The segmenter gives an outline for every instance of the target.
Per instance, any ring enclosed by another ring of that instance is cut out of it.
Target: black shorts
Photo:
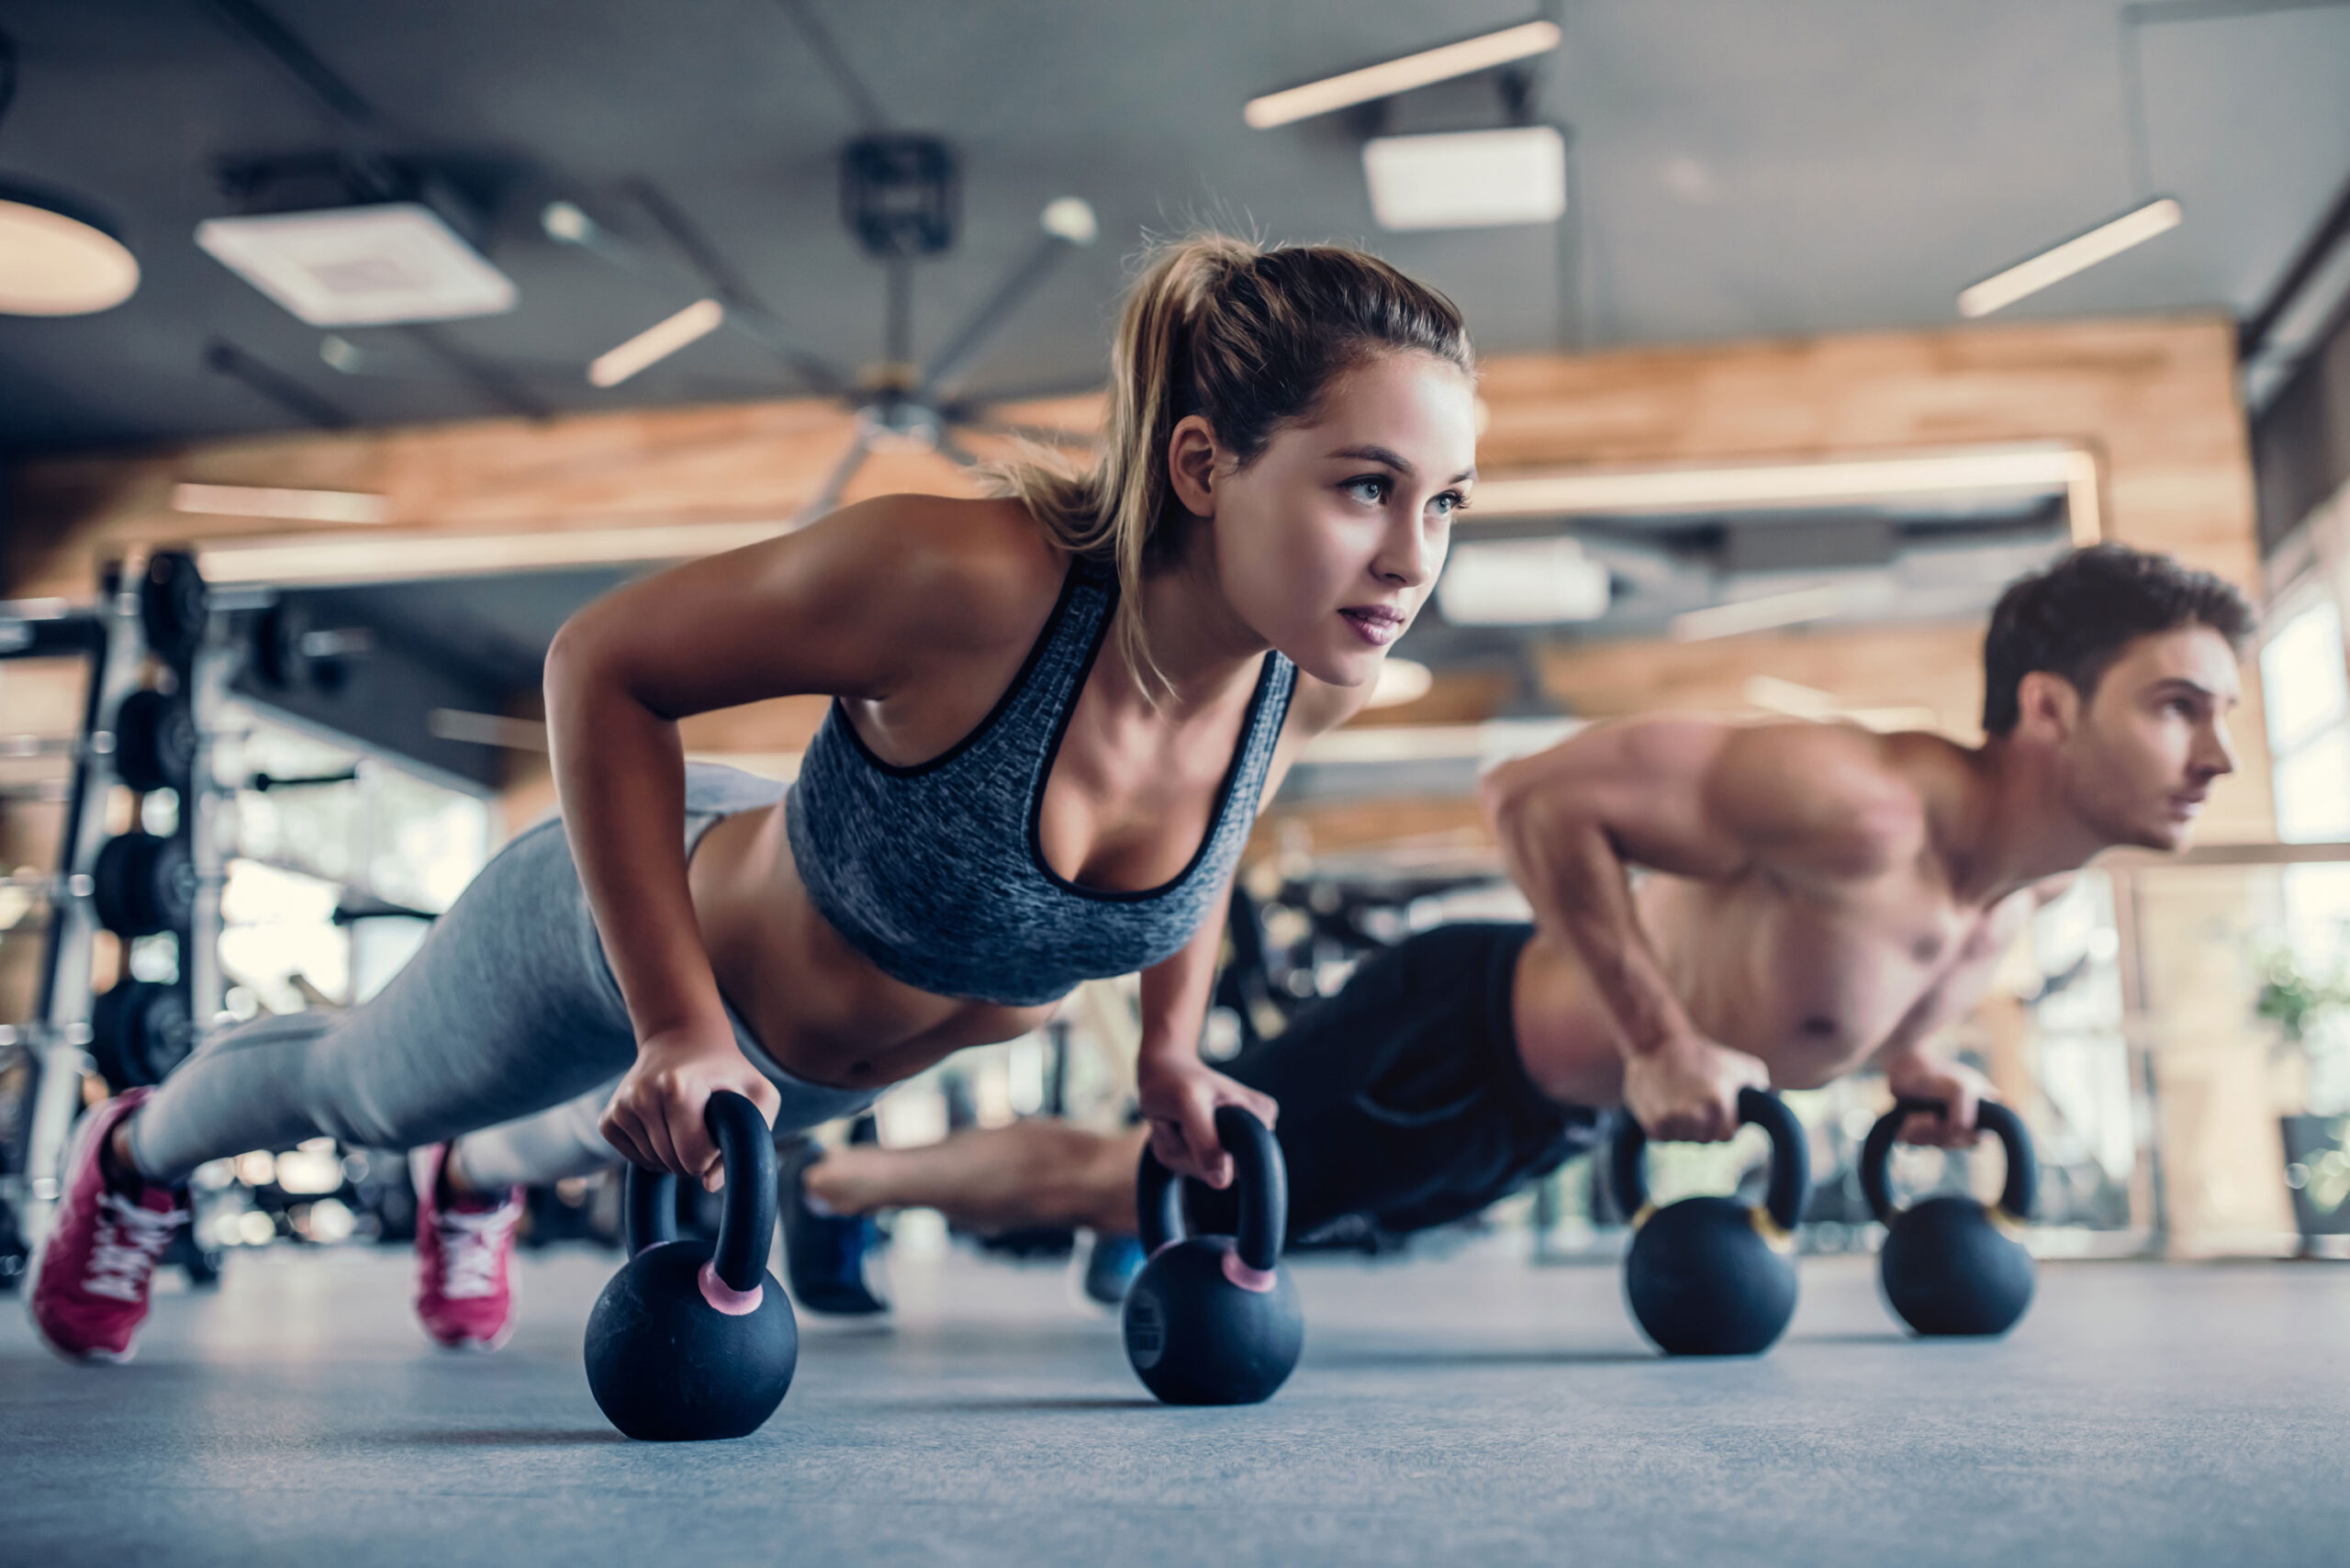
[[[1290,1193],[1289,1237],[1296,1241],[1351,1217],[1396,1232],[1425,1228],[1472,1215],[1597,1144],[1606,1113],[1550,1102],[1528,1081],[1516,1048],[1512,1004],[1516,962],[1533,929],[1523,924],[1461,923],[1422,933],[1367,960],[1340,991],[1304,1011],[1282,1034],[1247,1049],[1222,1070],[1279,1101],[1277,1136],[1285,1158]],[[1191,1183],[1189,1207],[1198,1229],[1229,1234],[1232,1195]]]

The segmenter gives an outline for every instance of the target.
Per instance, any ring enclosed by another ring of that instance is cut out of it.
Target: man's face
[[[2058,747],[2060,772],[2068,802],[2108,842],[2168,851],[2184,847],[2214,778],[2234,770],[2235,758],[2225,723],[2241,699],[2237,661],[2226,640],[2209,627],[2196,625],[2137,638],[2108,669]]]

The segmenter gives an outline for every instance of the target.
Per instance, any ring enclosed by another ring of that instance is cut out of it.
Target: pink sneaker
[[[69,1147],[62,1195],[39,1255],[29,1305],[31,1317],[42,1339],[60,1355],[71,1361],[124,1362],[132,1359],[137,1331],[148,1314],[150,1287],[158,1260],[190,1218],[185,1189],[137,1180],[124,1186],[110,1182],[101,1153],[112,1132],[151,1092],[139,1087],[94,1108],[82,1117]]]
[[[429,1335],[444,1348],[489,1351],[503,1346],[513,1327],[513,1301],[509,1270],[515,1227],[522,1213],[522,1190],[510,1187],[499,1201],[473,1195],[444,1210],[439,1199],[440,1176],[450,1148],[445,1142],[411,1150],[409,1166],[417,1197],[418,1315]]]

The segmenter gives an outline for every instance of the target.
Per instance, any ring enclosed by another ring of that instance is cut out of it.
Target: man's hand
[[[1270,1128],[1275,1124],[1279,1105],[1270,1097],[1210,1069],[1196,1058],[1157,1059],[1147,1050],[1137,1060],[1137,1090],[1141,1110],[1150,1127],[1150,1149],[1171,1172],[1198,1179],[1213,1188],[1225,1188],[1233,1180],[1234,1163],[1217,1138],[1214,1123],[1215,1108],[1229,1103],[1248,1109]]]
[[[715,1192],[722,1183],[722,1160],[704,1120],[709,1099],[717,1090],[732,1090],[750,1099],[771,1126],[779,1109],[779,1092],[742,1053],[729,1027],[722,1035],[709,1030],[655,1035],[639,1043],[637,1063],[620,1082],[599,1124],[603,1136],[624,1157],[643,1169],[674,1172]]]
[[[1717,1142],[1729,1139],[1740,1127],[1738,1096],[1743,1087],[1769,1088],[1769,1070],[1763,1062],[1691,1032],[1673,1036],[1652,1049],[1631,1056],[1626,1062],[1624,1087],[1625,1105],[1652,1142]]]
[[[1914,1052],[1904,1052],[1885,1060],[1888,1085],[1897,1098],[1939,1101],[1947,1108],[1942,1115],[1916,1112],[1905,1118],[1898,1136],[1903,1142],[1949,1148],[1973,1148],[1978,1138],[1977,1108],[1982,1099],[1997,1097],[1994,1086],[1979,1073],[1958,1063],[1931,1058]]]

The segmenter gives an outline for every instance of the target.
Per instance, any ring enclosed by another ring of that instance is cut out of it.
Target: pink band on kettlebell
[[[1171,1238],[1163,1242],[1151,1251],[1147,1260],[1154,1260],[1167,1251],[1180,1244],[1181,1238]]]
[[[1259,1294],[1270,1293],[1274,1289],[1277,1278],[1276,1271],[1257,1270],[1243,1261],[1237,1250],[1225,1250],[1222,1261],[1223,1273],[1230,1282],[1242,1289]]]
[[[714,1263],[705,1262],[699,1271],[698,1282],[702,1296],[711,1307],[722,1314],[737,1316],[746,1316],[755,1311],[763,1301],[764,1284],[755,1284],[749,1291],[736,1291],[715,1273]]]

